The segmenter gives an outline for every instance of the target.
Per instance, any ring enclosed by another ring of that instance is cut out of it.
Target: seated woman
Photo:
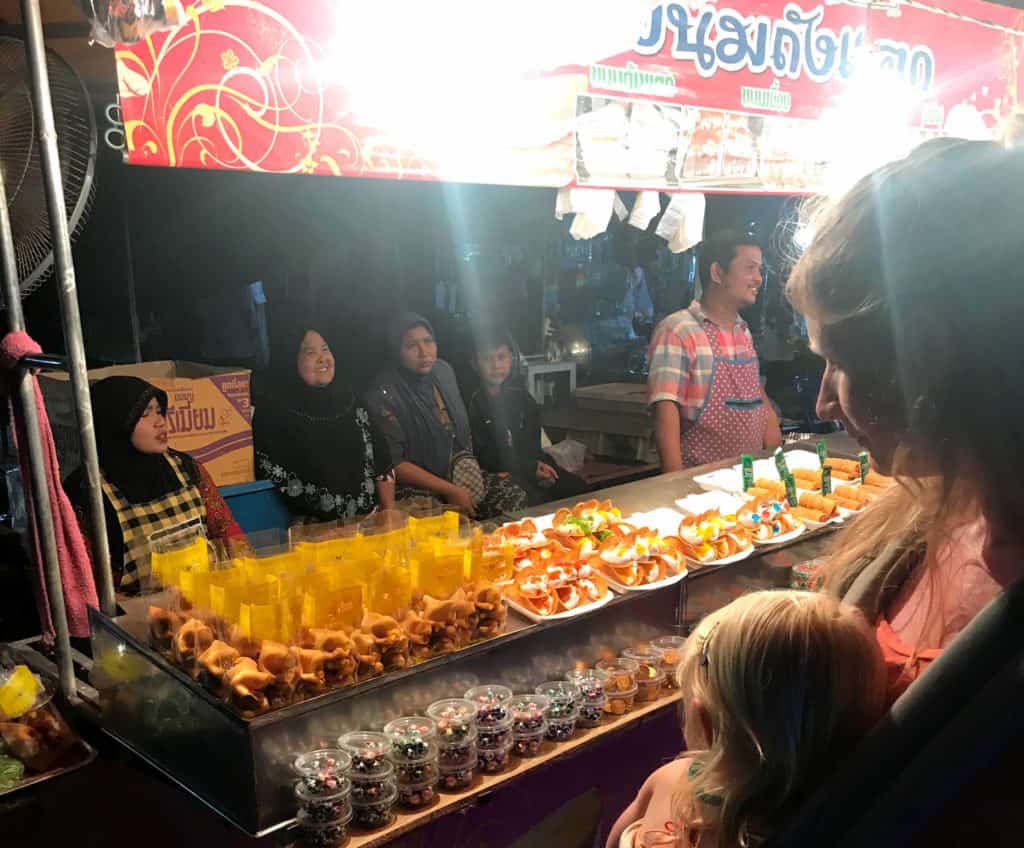
[[[472,441],[468,415],[450,365],[437,357],[437,345],[431,324],[423,316],[405,312],[392,323],[387,338],[390,350],[394,352],[394,365],[378,374],[368,400],[371,411],[388,443],[395,466],[399,501],[424,495],[479,518],[493,517],[524,508],[528,496],[509,476],[482,471],[472,454]]]
[[[335,360],[322,327],[310,321],[296,321],[275,334],[270,368],[255,381],[253,426],[258,476],[272,480],[292,516],[325,521],[350,518],[378,508],[392,509],[394,501],[394,477],[389,451],[347,380],[337,374]]]
[[[888,665],[890,702],[899,697],[992,599],[1024,576],[1024,502],[1006,482],[1024,438],[1024,385],[1018,376],[1021,359],[1019,317],[1024,311],[1020,211],[1024,206],[1024,153],[988,143],[945,140],[927,143],[905,159],[879,168],[816,218],[813,238],[787,283],[789,298],[806,319],[811,346],[827,364],[816,409],[820,419],[839,421],[870,455],[875,470],[897,477],[899,484],[877,500],[841,534],[827,565],[828,586],[843,600],[859,607],[871,622]],[[1019,768],[1024,751],[1010,750],[1005,770],[992,769],[968,797],[953,803],[920,845],[1018,845],[1024,821]]]
[[[578,497],[588,490],[587,483],[561,467],[541,449],[541,429],[538,405],[521,384],[516,384],[514,360],[518,355],[513,340],[504,331],[489,329],[477,334],[474,363],[481,384],[469,401],[469,415],[475,453],[482,468],[487,471],[508,473],[528,494],[531,504]]]
[[[164,391],[139,378],[128,376],[107,377],[91,386],[95,432],[101,473],[107,531],[115,586],[124,594],[136,594],[145,588],[150,571],[150,537],[195,524],[205,527],[208,539],[219,540],[232,547],[247,540],[206,469],[189,455],[169,448],[166,415],[168,399]],[[84,472],[79,468],[64,482],[65,489],[76,510],[82,531],[88,545],[91,527],[88,518],[88,497]]]

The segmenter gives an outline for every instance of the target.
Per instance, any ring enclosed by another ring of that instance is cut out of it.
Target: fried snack
[[[357,663],[353,641],[345,631],[332,629],[321,629],[313,628],[300,632],[299,643],[302,648],[316,650],[324,653],[323,670],[326,686],[331,687],[347,685],[355,682]]]
[[[767,489],[756,486],[753,486],[745,491],[745,495],[752,499],[765,500],[769,500],[776,495],[772,490]]]
[[[817,509],[801,506],[792,507],[790,511],[792,515],[799,519],[813,523],[822,524],[826,523],[831,520],[831,516]]]
[[[430,657],[430,646],[433,629],[432,623],[422,616],[422,612],[410,607],[402,621],[402,627],[409,641],[410,659],[417,661]]]
[[[845,479],[860,479],[860,465],[859,461],[855,460],[827,457],[825,461],[824,466],[833,468],[833,476],[836,476],[837,472],[841,472]]]
[[[799,495],[799,506],[803,508],[819,512],[826,516],[826,520],[832,517],[836,514],[836,506],[835,501],[830,498],[806,492]]]
[[[866,495],[870,495],[876,497],[886,494],[887,487],[877,486],[866,483],[866,482],[859,487],[861,492]]]
[[[354,630],[351,635],[352,642],[354,647],[355,657],[358,663],[356,673],[357,679],[361,681],[381,674],[384,671],[380,653],[372,636],[359,630]]]
[[[477,585],[469,584],[466,588],[466,594],[473,602],[476,608],[477,620],[475,639],[489,638],[503,632],[507,621],[507,608],[500,591],[491,583],[481,583]]]
[[[876,496],[862,490],[865,487],[837,486],[834,492],[835,495],[848,501],[854,501],[858,503],[862,506],[865,506],[873,500]]]
[[[876,487],[880,489],[885,489],[896,485],[896,479],[886,476],[874,471],[869,471],[864,480],[864,484],[869,486]]]
[[[228,687],[230,701],[244,714],[255,714],[266,710],[270,705],[264,690],[274,681],[274,676],[267,672],[259,670],[255,661],[247,657],[241,657],[224,673],[224,683]]]
[[[398,670],[408,666],[409,658],[409,642],[408,637],[397,620],[392,617],[369,612],[364,615],[361,625],[362,630],[372,636],[378,651],[381,656],[381,662],[385,671]]]
[[[710,510],[698,515],[685,518],[681,521],[678,530],[680,545],[687,558],[698,564],[707,564],[733,556],[751,547],[752,543],[748,534],[739,526],[737,517],[733,515],[722,516],[718,510]]]
[[[299,694],[306,697],[321,694],[326,688],[326,677],[324,669],[324,664],[328,656],[325,652],[317,649],[294,648],[298,661],[298,682],[297,687]]]
[[[765,490],[771,493],[773,497],[780,500],[786,498],[786,485],[780,481],[776,481],[765,478],[758,478],[755,482],[755,487],[762,490]]]
[[[29,770],[40,773],[48,770],[75,741],[75,736],[53,704],[46,704],[23,715],[15,721],[0,722],[0,740],[8,747],[16,758],[22,761]]]
[[[147,613],[149,632],[149,645],[161,653],[169,653],[172,649],[172,639],[187,619],[185,615],[162,608],[150,605]]]
[[[851,511],[858,512],[864,508],[865,504],[859,501],[849,499],[833,494],[832,498],[840,509],[841,508]]]
[[[261,645],[258,667],[260,671],[271,674],[273,679],[266,687],[265,692],[270,707],[273,708],[293,703],[300,676],[299,659],[296,651],[286,645],[268,640],[264,640]]]
[[[226,672],[240,657],[239,652],[229,644],[219,640],[214,640],[208,648],[198,658],[200,669],[199,680],[208,688],[221,695],[224,686],[224,676]]]
[[[251,638],[245,635],[237,624],[232,624],[228,630],[228,643],[233,647],[238,650],[241,656],[253,659],[257,659],[259,654],[260,641]]]
[[[738,515],[739,524],[748,530],[753,539],[757,541],[768,542],[777,537],[798,529],[801,525],[799,520],[790,513],[788,505],[784,500],[763,502],[754,500],[745,505]]]
[[[215,639],[211,628],[197,619],[192,618],[186,621],[174,636],[173,641],[173,649],[174,659],[185,672],[194,678],[198,677],[200,669],[198,662],[199,656],[209,648]]]
[[[792,475],[799,488],[816,490],[820,490],[822,485],[821,471],[809,469],[798,468],[792,470]]]

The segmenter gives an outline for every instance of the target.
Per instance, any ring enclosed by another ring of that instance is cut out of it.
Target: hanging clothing
[[[173,449],[161,453],[143,454],[131,444],[132,433],[150,401],[155,398],[162,414],[166,412],[167,394],[138,377],[116,376],[99,381],[91,387],[96,435],[103,488],[105,519],[115,584],[124,594],[135,594],[146,588],[149,571],[149,538],[193,521],[203,526],[209,539],[233,544],[246,542],[244,534],[205,468],[190,456]],[[86,542],[91,542],[84,471],[76,469],[63,484],[75,507],[76,516]]]
[[[324,521],[349,518],[372,511],[377,505],[376,481],[390,474],[393,468],[388,447],[346,379],[338,374],[326,388],[308,386],[297,373],[297,358],[305,334],[313,329],[329,344],[330,338],[317,322],[297,321],[275,333],[270,368],[254,380],[254,399],[253,430],[258,474],[273,482],[291,514]]]

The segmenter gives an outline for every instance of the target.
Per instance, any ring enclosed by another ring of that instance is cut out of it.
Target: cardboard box
[[[89,372],[90,384],[109,376],[124,375],[140,377],[167,392],[169,443],[172,448],[191,455],[205,466],[218,486],[250,482],[254,479],[254,460],[251,424],[250,371],[176,361],[156,361],[137,364],[96,369]],[[69,376],[63,372],[41,373],[39,380],[54,436],[62,477],[66,476],[80,464],[80,450]]]

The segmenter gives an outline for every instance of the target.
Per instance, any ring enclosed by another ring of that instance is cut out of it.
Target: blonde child
[[[747,848],[761,844],[841,762],[884,712],[885,674],[883,659],[874,635],[861,614],[824,594],[782,591],[752,593],[705,618],[690,638],[679,673],[688,751],[652,774],[612,828],[606,848],[653,848],[657,846],[699,846],[703,848]]]

